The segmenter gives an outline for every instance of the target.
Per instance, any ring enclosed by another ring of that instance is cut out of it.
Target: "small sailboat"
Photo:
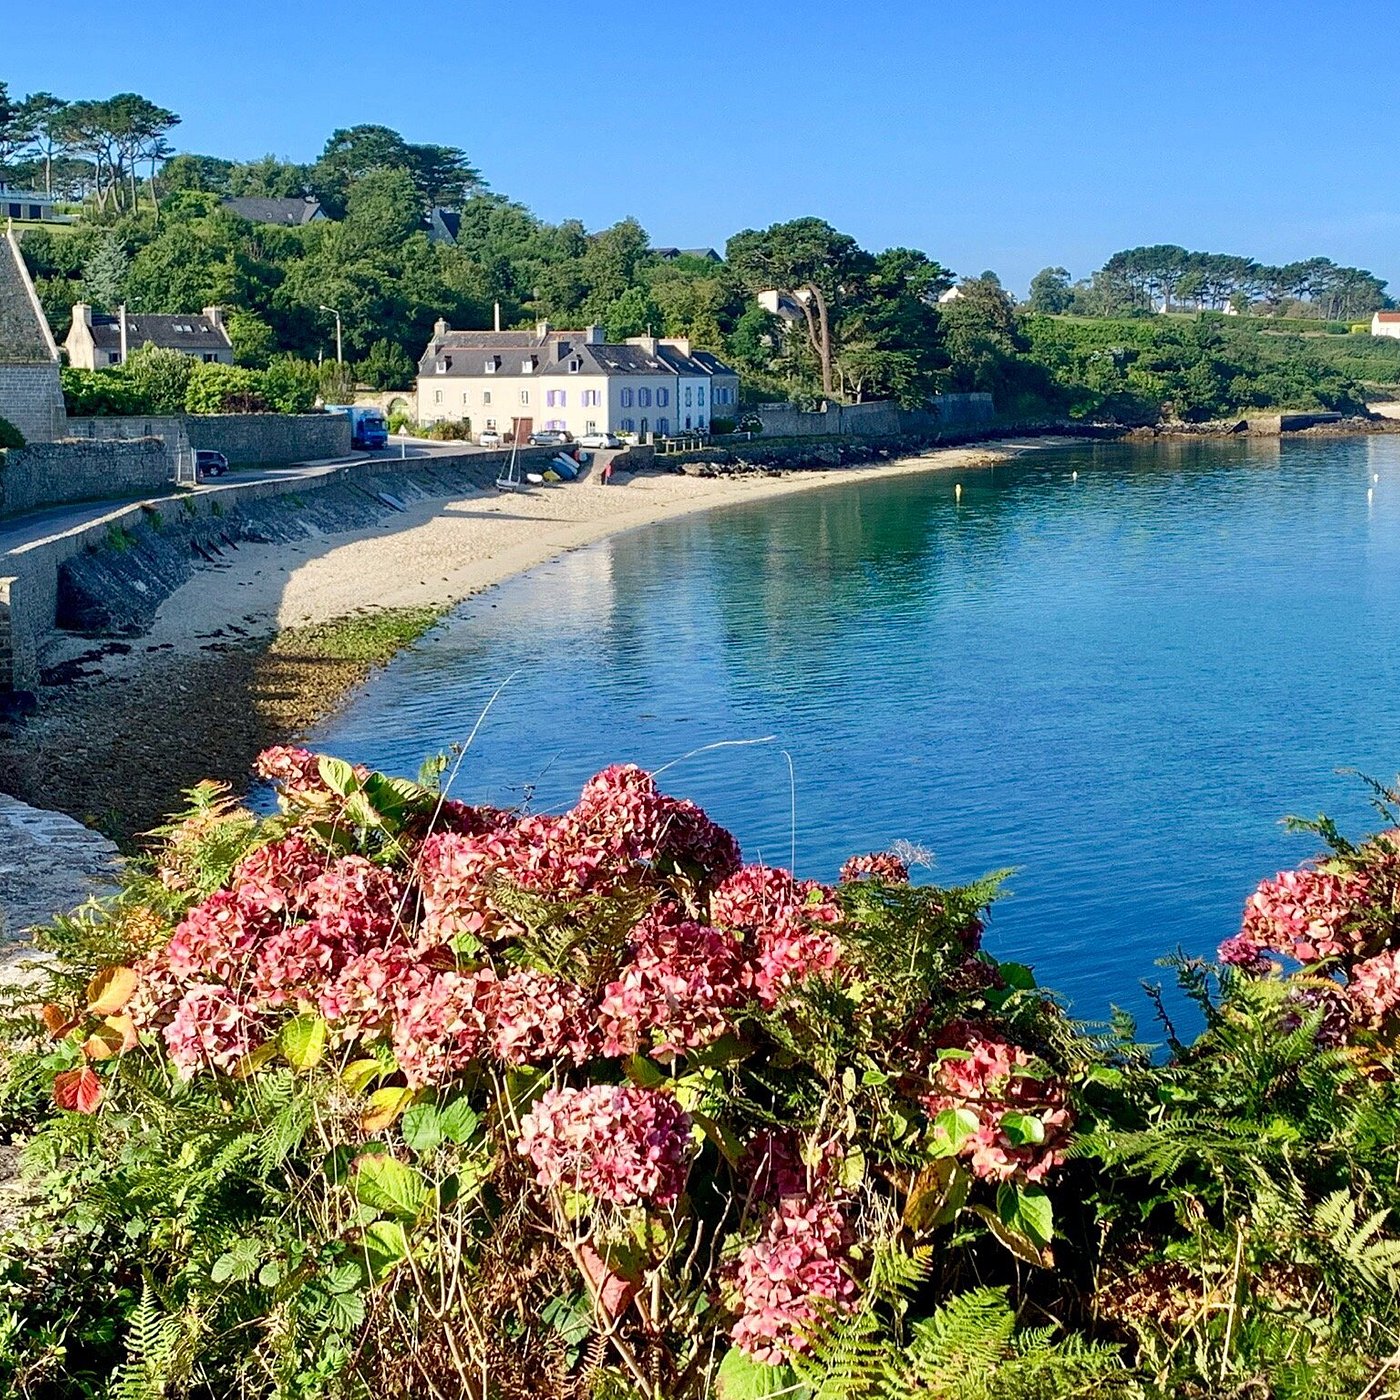
[[[518,458],[519,446],[519,420],[513,420],[512,442],[510,456],[504,469],[495,482],[497,489],[505,491],[518,491],[526,489],[526,483],[522,480]]]

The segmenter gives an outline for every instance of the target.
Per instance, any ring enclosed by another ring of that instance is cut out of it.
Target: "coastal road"
[[[375,462],[388,466],[398,461],[428,458],[441,455],[459,455],[467,444],[417,442],[395,443],[383,450],[357,452],[350,456],[283,467],[245,470],[203,482],[178,493],[210,493],[250,484],[269,482],[295,482],[329,474],[345,466]],[[44,539],[100,521],[106,516],[138,501],[154,499],[153,493],[147,492],[128,498],[99,500],[44,509],[0,521],[0,557]],[[169,495],[176,494],[173,485]]]

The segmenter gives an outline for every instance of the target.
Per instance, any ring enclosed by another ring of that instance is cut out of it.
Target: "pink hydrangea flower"
[[[163,1034],[171,1057],[181,1078],[188,1080],[201,1069],[228,1071],[266,1040],[269,1032],[267,1022],[255,1010],[223,986],[202,984],[190,988],[181,1000]]]
[[[846,884],[868,879],[887,884],[908,884],[910,875],[909,866],[890,851],[850,857],[842,866],[839,875],[839,883]]]
[[[397,1007],[408,1004],[433,980],[435,970],[419,960],[415,951],[397,943],[384,947],[374,948],[349,958],[332,981],[322,987],[317,996],[319,1012],[327,1021],[351,1033],[375,1033],[390,1025]]]
[[[919,1098],[925,1110],[933,1119],[946,1110],[967,1110],[977,1119],[977,1127],[956,1149],[975,1175],[993,1182],[1023,1181],[1037,1184],[1062,1162],[1073,1120],[1063,1083],[1042,1073],[1026,1051],[990,1031],[966,1025],[953,1025],[943,1035],[953,1053],[938,1059],[930,1074],[930,1090]],[[1008,1130],[1006,1119],[1012,1113],[1040,1121],[1040,1142],[1016,1142]],[[947,1136],[944,1126],[935,1122],[935,1136]]]
[[[1244,934],[1238,934],[1222,942],[1217,949],[1218,959],[1224,964],[1235,967],[1253,976],[1262,976],[1268,973],[1274,965],[1266,955],[1265,950],[1259,947],[1251,938]]]
[[[1400,1012],[1400,950],[1390,950],[1352,966],[1347,992],[1361,1019],[1375,1027],[1379,1027],[1386,1021]]]
[[[690,1119],[669,1093],[628,1084],[554,1088],[546,1091],[522,1121],[518,1151],[535,1165],[537,1182],[544,1187],[563,1186],[618,1205],[645,1203],[668,1206],[683,1192],[693,1152]]]
[[[1364,935],[1358,916],[1370,902],[1370,882],[1363,872],[1348,872],[1339,874],[1304,868],[1279,873],[1273,880],[1263,880],[1247,902],[1240,936],[1259,949],[1283,953],[1303,963],[1362,952],[1359,941]]]
[[[166,950],[166,959],[172,972],[183,980],[236,984],[257,947],[281,924],[280,916],[263,906],[248,907],[233,890],[219,890],[190,909],[172,935]]]
[[[556,976],[526,969],[510,973],[495,986],[491,1009],[490,1045],[493,1055],[510,1065],[542,1064],[563,1056],[581,1065],[591,1054],[588,998],[578,985]]]
[[[397,1002],[391,1035],[397,1062],[410,1088],[445,1084],[487,1049],[496,977],[489,968],[468,973],[440,972]]]
[[[247,910],[259,909],[274,913],[304,914],[311,906],[311,884],[326,870],[328,858],[314,848],[302,835],[296,833],[255,848],[235,867],[231,879],[231,888]]]
[[[736,938],[682,917],[674,906],[666,906],[644,919],[633,932],[629,958],[618,978],[605,987],[598,1008],[598,1023],[603,1036],[602,1054],[621,1057],[635,1053],[647,1038],[652,1056],[671,1060],[686,1050],[710,1045],[730,1028],[725,1012],[745,999],[742,952]]]
[[[787,871],[759,866],[745,866],[723,882],[714,892],[709,905],[713,924],[745,933],[750,962],[745,975],[763,1006],[775,1006],[787,990],[810,976],[828,974],[841,965],[843,949],[833,927],[841,917],[830,890],[814,881],[798,881]]]

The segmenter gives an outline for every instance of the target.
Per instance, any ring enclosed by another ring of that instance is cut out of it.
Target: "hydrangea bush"
[[[1062,1320],[1103,1316],[1110,1340],[1150,1359],[1160,1340],[1164,1371],[1223,1344],[1222,1375],[1244,1342],[1191,1299],[1217,1287],[1285,1121],[1320,1140],[1393,1081],[1388,1062],[1400,1015],[1400,847],[1391,832],[1261,884],[1216,968],[1182,965],[1207,1030],[1163,1063],[1122,1020],[1089,1035],[1034,983],[980,946],[997,876],[961,889],[914,883],[902,858],[889,852],[851,858],[833,886],[747,863],[733,837],[651,776],[617,765],[589,780],[572,808],[558,816],[463,805],[438,791],[289,747],[261,755],[257,771],[277,788],[276,816],[259,818],[200,788],[117,899],[59,923],[39,1043],[31,1009],[17,1021],[8,1054],[7,1111],[25,1115],[46,1198],[30,1229],[21,1288],[31,1312],[45,1261],[71,1258],[77,1231],[122,1321],[26,1344],[26,1394],[79,1365],[111,1371],[122,1394],[628,1394],[672,1397],[823,1392],[812,1377],[845,1365],[850,1336],[872,1366],[943,1375],[909,1348],[953,1346],[939,1309],[957,1288],[996,1282]],[[1301,1199],[1321,1207],[1357,1175],[1331,1148],[1304,1169],[1285,1156]],[[1259,1244],[1259,1268],[1302,1269],[1307,1249]],[[28,1314],[5,1309],[0,1271],[0,1343]],[[1179,1316],[1194,1345],[1161,1340]]]

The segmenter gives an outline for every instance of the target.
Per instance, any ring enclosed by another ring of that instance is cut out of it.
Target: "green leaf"
[[[258,1241],[246,1237],[235,1241],[230,1250],[217,1258],[211,1268],[210,1277],[215,1284],[231,1281],[243,1282],[253,1277],[256,1272],[262,1249]]]
[[[345,760],[323,754],[318,760],[318,769],[321,779],[331,791],[343,797],[347,797],[352,793],[358,791],[361,785],[355,774],[353,766]]]
[[[623,1070],[629,1080],[638,1087],[654,1088],[668,1083],[666,1074],[655,1064],[644,1056],[633,1054],[623,1062]]]
[[[376,1153],[358,1158],[352,1184],[355,1197],[362,1203],[389,1215],[409,1221],[416,1220],[428,1199],[428,1185],[423,1175],[414,1168],[384,1153]]]
[[[325,1313],[328,1327],[334,1331],[347,1333],[357,1330],[363,1323],[367,1312],[363,1296],[357,1292],[345,1292],[329,1295],[326,1300]]]
[[[947,1150],[956,1153],[967,1139],[975,1135],[981,1124],[975,1112],[965,1108],[947,1108],[938,1113],[934,1121],[936,1135],[941,1136],[947,1145]]]
[[[284,1058],[297,1072],[306,1072],[315,1066],[323,1057],[327,1046],[328,1030],[327,1024],[321,1017],[313,1015],[300,1015],[283,1024],[278,1037],[278,1046]]]
[[[758,1400],[783,1395],[795,1400],[797,1383],[796,1375],[788,1365],[770,1366],[754,1360],[736,1347],[727,1352],[716,1374],[714,1392],[717,1400]]]
[[[410,1105],[403,1113],[401,1127],[404,1140],[413,1151],[421,1156],[432,1152],[441,1144],[446,1135],[443,1125],[441,1112],[432,1100],[421,1100]]]
[[[1011,1228],[1025,1235],[1041,1250],[1053,1239],[1053,1208],[1049,1196],[1042,1188],[1034,1186],[1015,1186],[1008,1184],[999,1187],[997,1199],[997,1213],[1000,1219]]]
[[[372,1280],[377,1283],[393,1268],[408,1258],[411,1251],[407,1233],[401,1221],[380,1219],[369,1224],[364,1231],[363,1244]]]
[[[392,1072],[373,1058],[365,1058],[349,1063],[341,1073],[341,1079],[353,1094],[363,1092],[372,1082]]]
[[[439,1114],[443,1134],[454,1143],[460,1145],[476,1137],[481,1129],[481,1117],[472,1107],[465,1096],[459,1096],[441,1107]]]
[[[1045,1140],[1045,1128],[1041,1119],[1034,1115],[1011,1111],[1003,1115],[1000,1122],[1000,1128],[1014,1146],[1038,1145]]]
[[[1016,990],[1032,990],[1037,986],[1033,970],[1025,965],[1013,962],[998,962],[996,966],[1003,980],[1009,988]]]

